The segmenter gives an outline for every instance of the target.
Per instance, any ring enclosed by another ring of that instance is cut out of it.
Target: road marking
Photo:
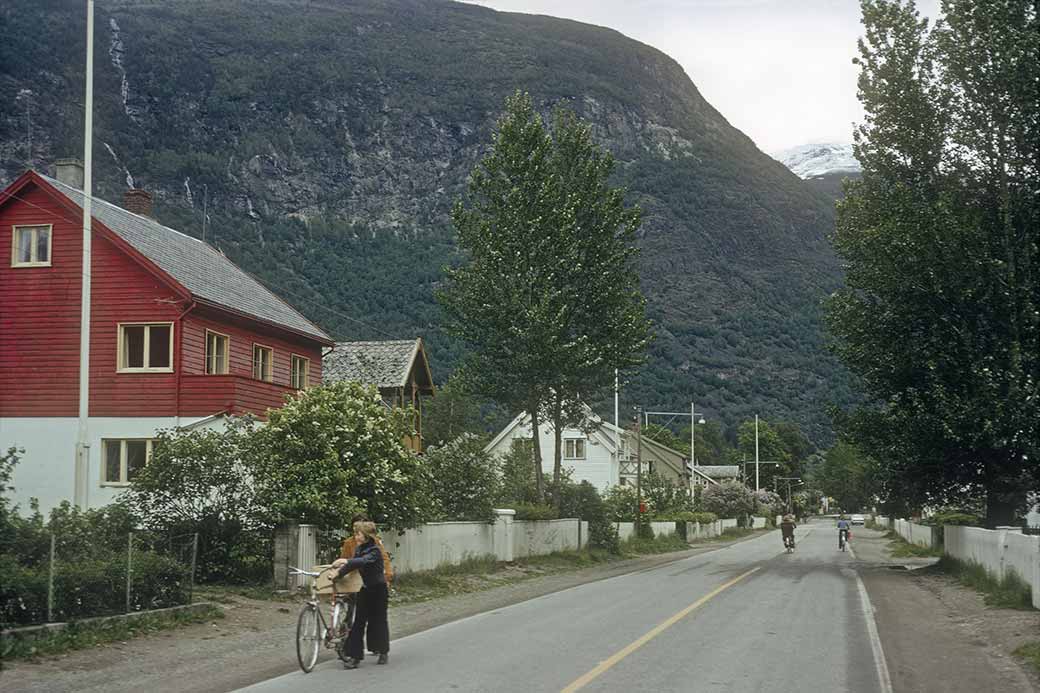
[[[856,579],[872,649],[879,681],[879,693],[892,693],[892,685],[880,638],[877,629],[873,609],[865,585],[857,572]]]
[[[760,567],[755,567],[718,587],[657,626],[632,643],[602,662],[596,667],[562,689],[561,693],[573,693],[581,689],[629,655],[633,653],[655,637],[704,604],[725,590],[731,587],[760,569]]]

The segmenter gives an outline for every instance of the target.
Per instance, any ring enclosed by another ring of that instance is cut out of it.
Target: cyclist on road
[[[839,543],[838,548],[841,549],[844,544],[846,544],[851,536],[851,524],[843,513],[839,518],[837,525],[839,532]]]
[[[793,549],[795,545],[794,530],[797,526],[793,515],[788,514],[783,517],[780,527],[781,528],[783,541],[785,548],[789,548]]]

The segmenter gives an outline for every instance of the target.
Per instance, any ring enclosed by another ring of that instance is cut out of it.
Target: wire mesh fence
[[[163,534],[146,531],[132,531],[127,533],[89,534],[78,532],[37,532],[0,557],[0,618],[3,628],[61,622],[189,604],[193,597],[199,534]]]

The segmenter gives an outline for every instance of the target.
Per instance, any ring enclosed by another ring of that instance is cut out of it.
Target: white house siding
[[[582,438],[586,440],[585,459],[562,459],[562,466],[572,471],[571,479],[576,483],[587,481],[601,491],[605,490],[619,482],[619,472],[617,463],[612,452],[593,435],[586,434],[578,429],[565,429],[562,439],[575,438]],[[542,426],[540,438],[543,472],[549,475],[553,473],[555,436],[551,426]],[[495,456],[505,456],[510,450],[513,440],[531,438],[531,425],[526,423],[518,426],[489,451]]]
[[[15,502],[21,504],[23,512],[27,509],[31,498],[38,498],[41,511],[45,514],[65,500],[72,502],[74,491],[74,458],[78,427],[78,418],[13,417],[0,419],[0,450],[4,453],[11,446],[25,449],[20,462],[15,468],[12,481]],[[90,445],[87,507],[98,507],[111,503],[126,486],[103,486],[101,460],[103,439],[152,438],[159,429],[188,425],[199,421],[206,417],[118,417],[92,417],[88,423]],[[214,424],[222,425],[223,419],[215,419]]]

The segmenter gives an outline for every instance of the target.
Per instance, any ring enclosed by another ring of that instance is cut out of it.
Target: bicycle
[[[849,534],[848,530],[840,529],[839,532],[839,548],[842,552],[846,552],[846,547],[848,543]]]
[[[310,596],[302,608],[298,618],[296,644],[298,663],[305,673],[312,671],[316,663],[322,644],[327,649],[335,647],[338,658],[346,660],[345,648],[348,635],[353,624],[354,606],[353,597],[359,587],[360,578],[355,571],[342,579],[334,581],[331,575],[321,578],[327,573],[335,573],[331,566],[316,566],[321,570],[307,571],[290,566],[291,576],[305,575],[311,577]],[[332,612],[330,622],[326,620],[320,605],[320,597],[325,594],[331,595]],[[324,581],[319,587],[319,578]]]
[[[783,538],[785,548],[787,553],[793,553],[795,549],[795,539],[793,536],[789,536]]]

